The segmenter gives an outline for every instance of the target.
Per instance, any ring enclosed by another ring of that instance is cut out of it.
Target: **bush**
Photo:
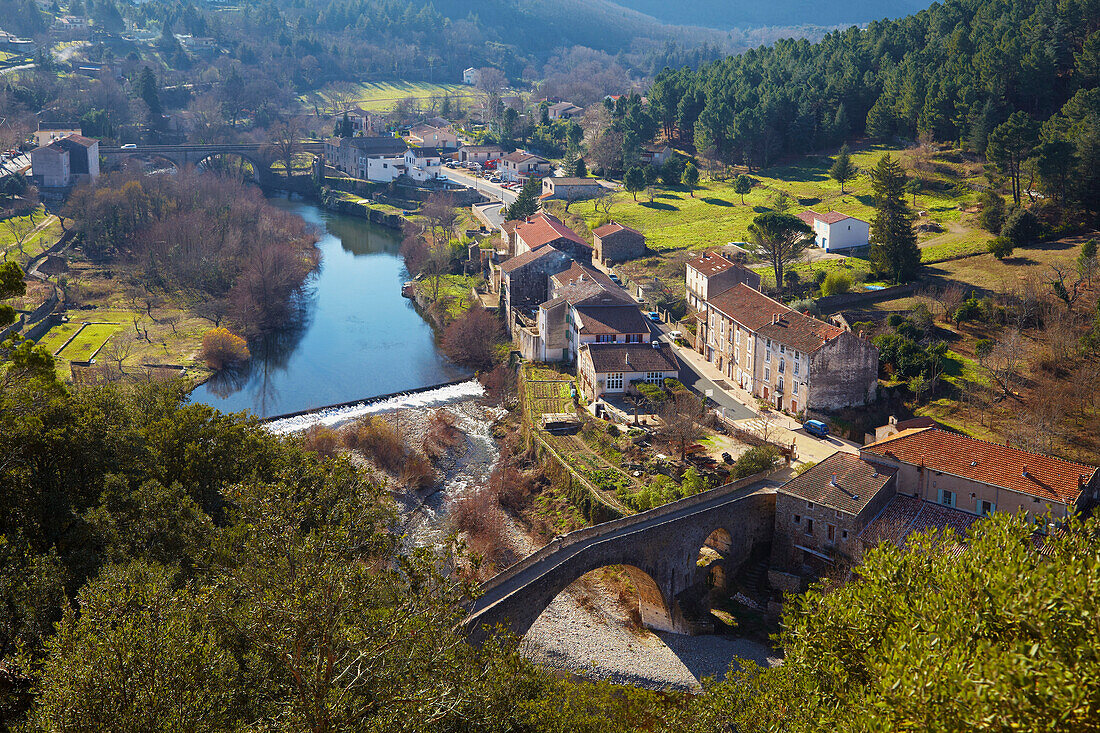
[[[231,366],[243,363],[249,360],[250,354],[246,341],[223,327],[217,327],[206,332],[203,337],[201,352],[201,357],[209,368],[218,371]]]
[[[636,386],[637,391],[651,403],[659,403],[664,401],[667,397],[666,393],[659,387],[654,384],[643,383]]]
[[[761,472],[770,470],[776,467],[780,459],[779,451],[773,446],[767,444],[750,448],[737,459],[733,466],[733,474],[736,479],[744,478]]]
[[[1006,206],[1004,198],[992,191],[986,191],[980,196],[981,210],[979,217],[980,225],[990,233],[999,234],[1004,225],[1006,214]]]
[[[813,281],[817,286],[821,286],[825,280],[828,273],[824,270],[816,270],[813,275]]]
[[[495,352],[495,345],[502,339],[503,333],[501,322],[497,316],[480,307],[472,307],[449,325],[444,332],[441,343],[444,352],[456,363],[480,370],[492,369]]]
[[[324,457],[334,457],[341,443],[340,436],[337,431],[328,426],[314,425],[304,431],[301,436],[304,448]]]
[[[1029,209],[1020,208],[1013,212],[1006,221],[1001,232],[1001,236],[1008,239],[1016,247],[1023,247],[1037,240],[1041,235],[1042,227],[1037,217]]]
[[[821,284],[821,290],[823,295],[828,296],[841,294],[849,292],[852,286],[852,277],[846,272],[835,270],[828,273]]]
[[[665,389],[673,393],[687,391],[685,386],[680,380],[673,378],[665,378],[664,383]]]
[[[375,417],[366,417],[345,428],[342,434],[343,441],[346,447],[359,451],[376,462],[384,470],[391,473],[398,473],[406,457],[405,447],[394,427],[381,418]]]
[[[994,255],[999,261],[1011,256],[1014,250],[1014,244],[1010,238],[1003,236],[998,236],[988,242],[988,251]]]

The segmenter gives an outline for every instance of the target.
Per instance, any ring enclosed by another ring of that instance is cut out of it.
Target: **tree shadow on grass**
[[[869,207],[874,207],[874,200],[873,196],[866,194],[853,196],[862,204]]]
[[[639,202],[640,206],[651,209],[666,211],[679,211],[679,208],[670,204],[656,201],[652,202]]]
[[[753,211],[756,213],[764,213],[769,212],[774,210],[769,207],[760,205],[753,206]]]
[[[683,196],[679,194],[667,191],[657,194],[656,198],[665,198],[677,200],[683,200]]]
[[[724,207],[728,207],[733,206],[732,202],[717,198],[713,197],[704,197],[699,200],[712,205]]]

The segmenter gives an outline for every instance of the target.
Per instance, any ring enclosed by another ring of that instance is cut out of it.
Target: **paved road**
[[[760,491],[772,491],[780,484],[770,478],[728,493],[722,493],[707,501],[676,509],[673,503],[634,516],[635,521],[606,533],[582,540],[552,552],[541,560],[499,584],[488,589],[470,608],[471,615],[487,608],[553,570],[595,545],[608,541],[638,534],[639,543],[644,542],[644,532],[655,527],[682,519],[697,514],[702,513]]]
[[[508,204],[513,203],[518,196],[517,192],[505,189],[496,184],[489,183],[486,179],[477,177],[466,169],[454,168],[444,168],[444,176],[450,180],[473,189],[484,194],[492,199]]]

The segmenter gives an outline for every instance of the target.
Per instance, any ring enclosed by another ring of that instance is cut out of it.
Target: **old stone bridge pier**
[[[639,592],[641,619],[649,629],[691,634],[709,630],[699,613],[699,602],[705,597],[709,581],[716,573],[731,578],[756,547],[772,541],[775,507],[774,483],[759,475],[632,516],[586,528],[557,539],[483,584],[483,595],[471,604],[464,624],[470,641],[482,643],[497,625],[521,637],[559,593],[587,572],[610,565],[624,565]],[[700,551],[704,546],[713,549],[721,559],[700,564]]]
[[[200,165],[217,156],[235,156],[250,162],[254,171],[253,181],[263,186],[277,185],[283,178],[271,170],[273,159],[266,149],[266,145],[259,143],[232,144],[139,145],[131,148],[101,148],[100,153],[107,169],[118,168],[126,159],[159,159],[170,163],[177,168]],[[319,155],[323,153],[323,142],[303,142],[298,145],[301,152]]]

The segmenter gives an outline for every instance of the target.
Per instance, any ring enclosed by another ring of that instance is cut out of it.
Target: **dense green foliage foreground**
[[[50,361],[24,349],[0,381],[0,729],[70,731],[763,731],[975,730],[979,729],[1096,730],[1100,722],[1100,667],[1094,647],[1100,621],[1100,545],[1093,525],[1052,538],[1041,557],[1023,523],[989,521],[959,557],[933,539],[908,552],[885,548],[870,555],[858,581],[790,603],[782,640],[788,662],[777,670],[750,669],[694,698],[558,679],[523,660],[509,642],[473,650],[454,630],[464,589],[441,572],[446,558],[400,555],[390,528],[389,501],[346,460],[322,460],[297,444],[269,436],[253,421],[186,404],[178,386],[104,387],[68,392],[54,380]]]

